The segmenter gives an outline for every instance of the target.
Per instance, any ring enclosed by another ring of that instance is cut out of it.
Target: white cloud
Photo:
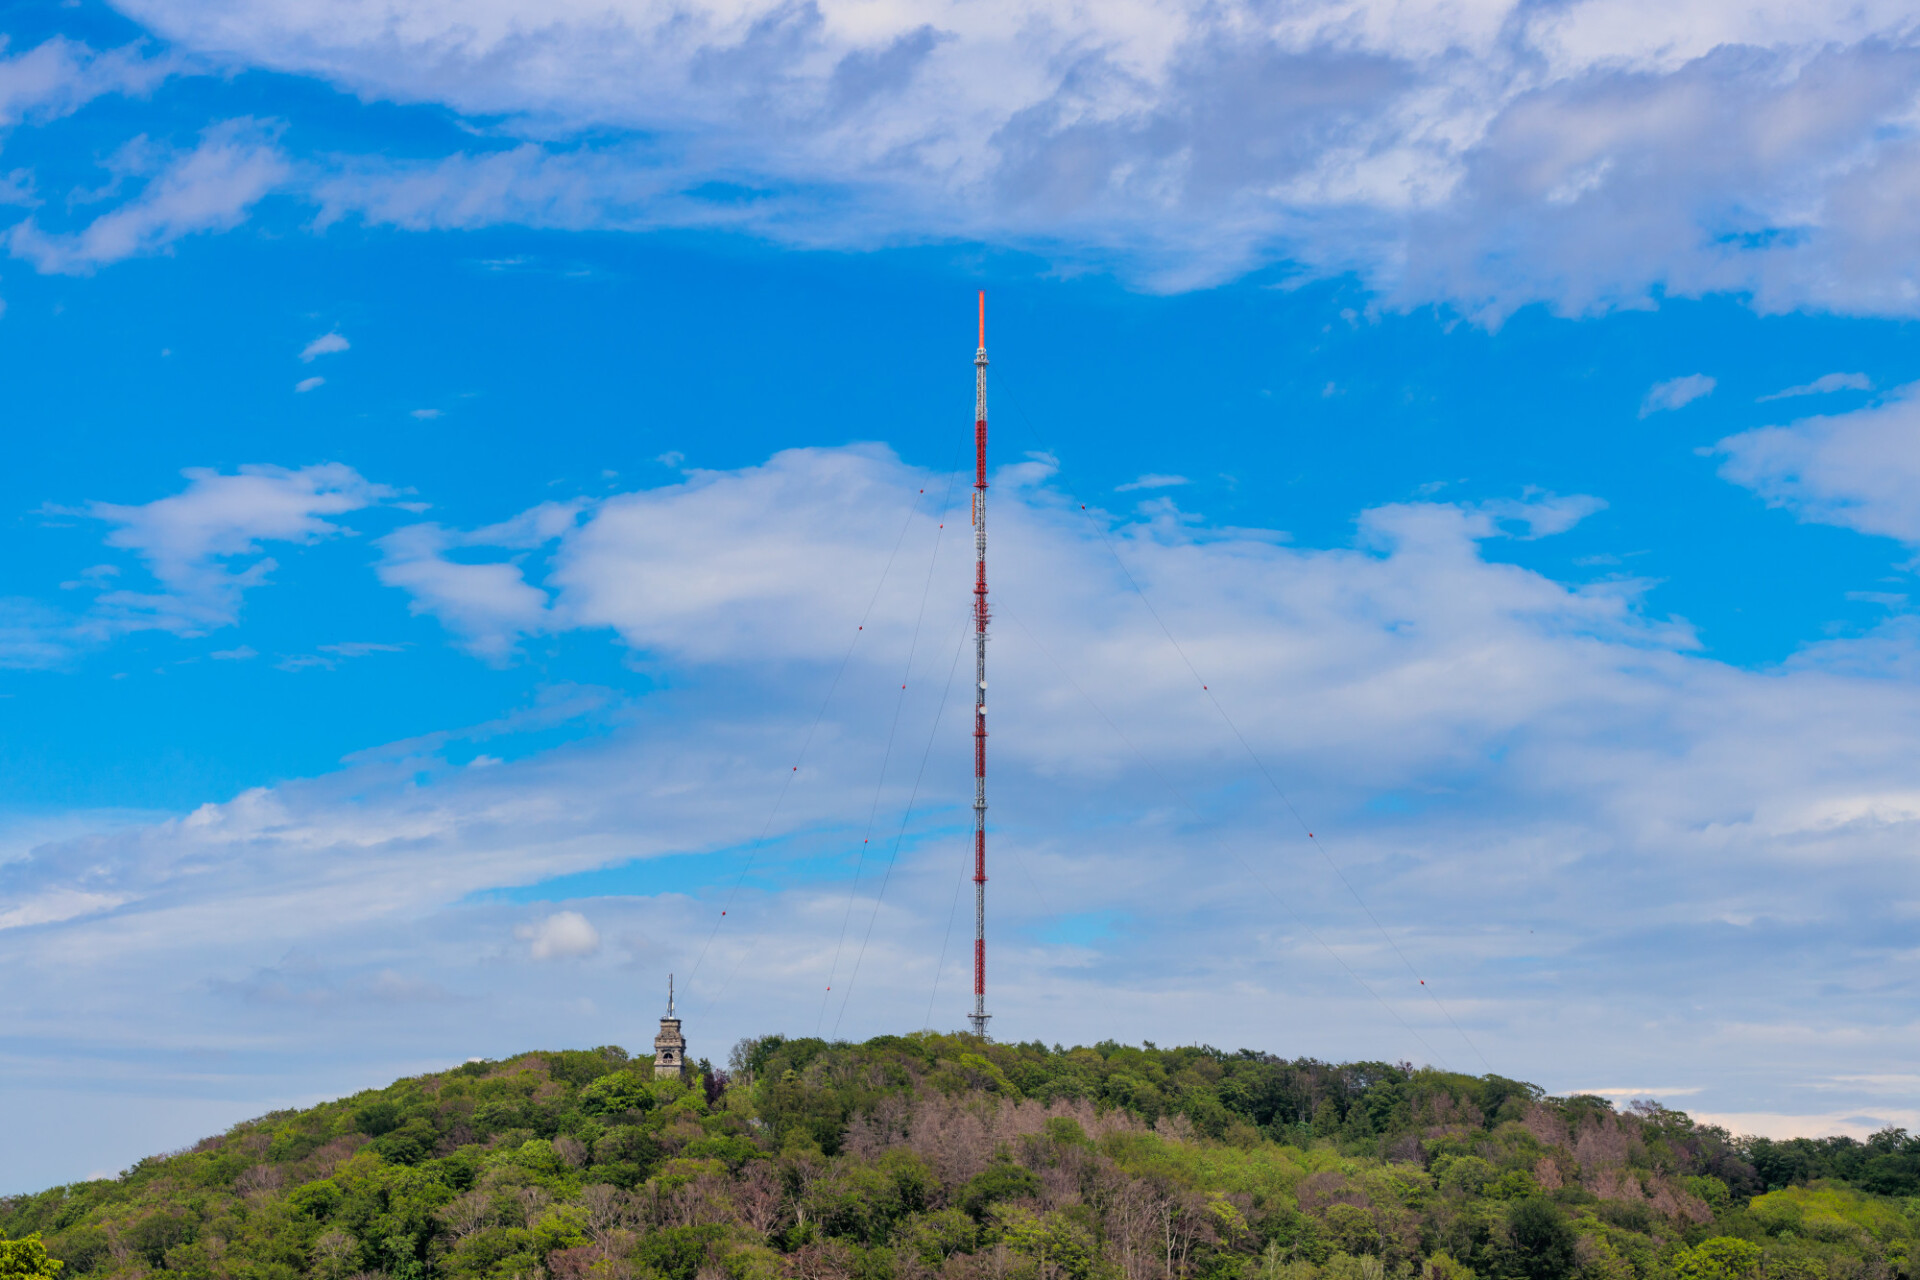
[[[110,910],[124,902],[124,898],[108,894],[90,893],[69,888],[58,888],[0,908],[0,930],[5,930],[61,922]]]
[[[394,653],[406,651],[407,644],[376,642],[345,642],[318,646],[321,651],[341,658],[356,658],[378,653]]]
[[[136,197],[102,215],[74,235],[49,234],[31,218],[13,227],[6,238],[11,252],[44,273],[84,274],[100,266],[130,257],[163,251],[175,241],[192,234],[230,229],[241,224],[251,207],[290,177],[291,167],[266,126],[249,118],[222,122],[207,129],[193,151],[173,156]]]
[[[410,416],[422,420],[433,420],[442,416],[442,410],[431,408],[423,408],[410,411]]]
[[[28,669],[58,667],[66,663],[85,643],[84,630],[76,620],[30,598],[18,597],[0,597],[0,668]]]
[[[95,98],[110,94],[143,95],[169,76],[175,68],[172,58],[144,58],[137,43],[99,53],[84,43],[56,36],[21,54],[0,58],[0,129],[27,123],[39,123],[72,113]]]
[[[300,353],[299,360],[309,363],[320,355],[335,353],[350,349],[350,342],[336,330],[316,338],[306,345]]]
[[[1903,1108],[1892,1109],[1870,1106],[1850,1112],[1806,1113],[1752,1112],[1689,1112],[1697,1122],[1724,1127],[1731,1133],[1767,1137],[1783,1140],[1798,1137],[1820,1138],[1843,1135],[1862,1140],[1889,1127],[1912,1128],[1920,1123],[1920,1111]]]
[[[527,583],[520,565],[512,560],[487,563],[459,562],[448,557],[450,551],[477,547],[517,551],[534,550],[560,537],[573,523],[581,508],[579,503],[547,503],[512,521],[468,533],[450,531],[431,523],[406,526],[378,541],[383,558],[375,568],[381,583],[406,590],[413,598],[409,608],[415,615],[430,614],[456,634],[471,652],[497,664],[511,658],[521,637],[552,629],[546,592]]]
[[[1155,489],[1187,485],[1191,482],[1184,476],[1149,473],[1140,476],[1130,482],[1115,486],[1115,492],[1125,492]]]
[[[1104,259],[1162,287],[1185,287],[1284,258],[1325,273],[1357,269],[1401,303],[1446,299],[1492,322],[1531,300],[1576,313],[1722,289],[1748,294],[1761,309],[1815,306],[1910,315],[1920,303],[1920,249],[1903,214],[1920,184],[1920,151],[1907,126],[1920,68],[1906,7],[1884,0],[1659,13],[1645,0],[1580,0],[1570,5],[1312,0],[1280,10],[1247,2],[1096,6],[947,0],[883,10],[845,0],[661,6],[595,0],[305,4],[292,0],[133,0],[128,11],[182,48],[224,60],[318,76],[364,97],[443,103],[519,136],[517,145],[416,161],[347,157],[303,184],[328,221],[349,215],[405,227],[471,227],[506,221],[553,227],[737,226],[803,243],[872,244],[945,235],[1019,242],[1069,257]]]
[[[1640,408],[1639,415],[1643,419],[1653,413],[1678,409],[1710,394],[1718,384],[1715,378],[1703,374],[1694,374],[1674,378],[1654,384],[1647,393]]]
[[[991,996],[1000,1034],[1246,1044],[1331,1057],[1415,1057],[1482,1069],[1320,860],[1323,843],[1496,1069],[1561,1090],[1599,1080],[1695,1080],[1702,1112],[1807,1115],[1871,1110],[1831,1080],[1909,1072],[1920,1037],[1896,991],[1915,978],[1908,879],[1920,812],[1911,763],[1920,745],[1913,622],[1814,647],[1776,670],[1743,671],[1700,654],[1687,627],[1648,615],[1630,583],[1575,589],[1481,553],[1485,538],[1566,527],[1592,501],[1533,494],[1504,504],[1402,503],[1363,512],[1355,546],[1306,547],[1165,512],[1111,522],[1103,539],[1038,470],[995,491],[995,581]],[[613,1011],[643,1044],[655,975],[681,974],[691,1036],[714,1048],[754,1031],[864,1035],[920,1022],[965,852],[972,751],[964,713],[970,544],[923,506],[876,600],[887,555],[928,476],[876,447],[800,450],[578,508],[547,508],[471,533],[415,524],[381,546],[387,565],[421,571],[416,604],[505,645],[531,629],[610,628],[660,680],[635,700],[570,689],[506,722],[369,750],[332,775],[253,790],[173,820],[45,842],[0,868],[0,910],[66,891],[120,899],[108,914],[0,932],[12,1081],[57,1058],[67,1076],[114,1072],[127,1045],[231,1043],[233,999],[252,1001],[243,1036],[276,1090],[391,1077],[390,1066],[610,1038],[605,1021],[563,1009],[552,967],[498,962],[588,944],[564,916],[586,919],[608,963],[567,971],[564,993]],[[358,991],[388,970],[450,993],[393,1010],[265,998],[294,946],[321,957],[325,992]],[[1130,920],[1125,946],[1046,944],[1040,936],[1061,903]],[[876,798],[888,836],[916,804],[883,901],[877,851],[856,890],[846,872]],[[1309,846],[1209,699],[1215,696],[1319,836]],[[467,594],[441,577],[492,547],[514,573]],[[1327,957],[1309,925],[1413,1024],[1411,1037]],[[750,846],[758,861],[697,975],[691,974]],[[850,902],[855,928],[829,1005],[819,1003]],[[952,954],[936,1024],[957,1023],[964,985]],[[1211,688],[1204,694],[1160,629],[1157,612]],[[1762,1064],[1704,1081],[1700,1061]]]
[[[285,542],[303,545],[350,532],[325,518],[358,510],[395,495],[391,489],[367,481],[345,465],[328,463],[293,470],[269,465],[245,465],[231,475],[200,467],[182,471],[189,483],[183,492],[138,506],[92,501],[81,513],[114,526],[106,544],[136,552],[164,590],[159,595],[118,589],[100,594],[95,607],[117,627],[157,627],[190,635],[237,620],[242,593],[265,582],[277,564],[263,555],[263,542]]]
[[[536,960],[593,955],[600,950],[601,938],[589,921],[577,912],[563,911],[549,916],[534,924],[518,926],[514,936],[530,943],[531,956]]]
[[[326,378],[316,375],[301,380],[295,384],[294,390],[296,394],[309,392],[325,384]]]
[[[408,646],[403,644],[360,642],[320,645],[317,653],[288,655],[275,664],[277,669],[289,672],[318,668],[330,671],[338,669],[340,662],[379,653],[403,652]]]
[[[1587,517],[1607,507],[1605,501],[1590,495],[1572,495],[1564,496],[1534,492],[1519,500],[1496,500],[1480,504],[1479,510],[1494,519],[1496,524],[1517,523],[1524,527],[1523,539],[1537,539],[1565,532]]]
[[[1872,390],[1872,382],[1865,373],[1834,372],[1820,376],[1810,383],[1792,386],[1758,398],[1758,402],[1766,402],[1808,395],[1825,394],[1843,390]]]
[[[1719,471],[1724,478],[1754,490],[1771,504],[1791,509],[1803,520],[1837,525],[1920,545],[1920,399],[1915,399],[1920,384],[1910,384],[1891,393],[1885,401],[1844,415],[1810,417],[1786,427],[1766,427],[1726,437],[1715,448],[1726,457]]]
[[[212,651],[209,655],[212,660],[231,661],[239,661],[251,659],[258,656],[258,652],[248,645],[243,645],[230,649]]]

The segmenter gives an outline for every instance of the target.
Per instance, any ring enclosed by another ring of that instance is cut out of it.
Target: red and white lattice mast
[[[969,1018],[974,1033],[985,1038],[989,1016],[985,1009],[985,973],[986,799],[986,661],[989,615],[986,570],[987,425],[986,378],[988,359],[984,342],[984,290],[979,294],[979,344],[974,360],[976,371],[976,407],[975,420],[976,478],[972,503],[972,522],[976,546],[976,583],[973,591],[976,651],[975,714],[975,873],[976,936],[974,950],[974,1003]]]

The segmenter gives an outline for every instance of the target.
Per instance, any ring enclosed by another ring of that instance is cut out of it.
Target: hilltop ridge
[[[1337,1064],[1204,1047],[999,1045],[970,1036],[923,1033],[850,1044],[773,1036],[741,1042],[724,1071],[700,1060],[683,1080],[654,1080],[651,1063],[611,1046],[474,1062],[303,1110],[273,1113],[106,1179],[0,1200],[0,1235],[40,1235],[63,1276],[197,1280],[426,1280],[1177,1280],[1469,1280],[1905,1280],[1920,1258],[1920,1142],[1892,1129],[1867,1141],[1743,1139],[1648,1102],[1622,1110],[1597,1096],[1553,1097],[1521,1081],[1376,1062]]]

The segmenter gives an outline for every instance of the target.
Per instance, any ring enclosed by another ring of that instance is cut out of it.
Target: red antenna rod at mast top
[[[985,1037],[989,1015],[985,1009],[986,776],[986,652],[989,616],[986,565],[987,430],[986,373],[988,362],[984,340],[984,289],[979,293],[979,343],[974,360],[976,371],[976,411],[975,415],[976,479],[972,505],[977,557],[974,613],[976,626],[975,795],[976,832],[975,837],[976,937],[974,953],[974,1005],[969,1017],[974,1034]]]

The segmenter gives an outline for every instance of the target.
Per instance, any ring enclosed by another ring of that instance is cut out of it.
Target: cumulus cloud
[[[1872,383],[1867,374],[1836,372],[1823,375],[1806,384],[1797,385],[1757,398],[1762,403],[1808,395],[1825,394],[1845,390],[1872,390]]]
[[[241,224],[252,207],[289,177],[292,168],[267,127],[253,119],[237,119],[210,126],[192,151],[173,155],[135,197],[103,214],[75,234],[48,233],[32,217],[12,228],[6,239],[11,252],[44,273],[82,274],[126,258],[159,252],[187,235],[230,229]]]
[[[601,944],[600,936],[589,921],[575,911],[562,911],[549,916],[538,922],[517,927],[514,936],[530,944],[530,954],[535,960],[593,955],[599,951]]]
[[[324,384],[326,380],[324,377],[315,375],[301,380],[294,385],[295,394],[305,393],[316,389]]]
[[[1920,397],[1920,384],[1910,384],[1891,393],[1884,402],[1843,415],[1810,417],[1785,427],[1771,426],[1726,437],[1715,447],[1724,457],[1719,474],[1756,492],[1773,505],[1789,508],[1803,520],[1836,525],[1920,545]]]
[[[303,348],[299,357],[301,361],[309,363],[319,356],[344,351],[350,349],[350,343],[343,335],[335,330],[314,339]]]
[[[244,591],[265,583],[277,564],[264,554],[263,543],[280,542],[303,545],[350,532],[326,518],[358,510],[393,496],[393,490],[366,480],[348,466],[330,463],[292,469],[269,465],[244,465],[234,475],[198,467],[182,471],[189,483],[183,492],[138,505],[91,501],[79,513],[113,526],[106,544],[135,552],[163,589],[157,594],[120,589],[101,593],[95,609],[121,627],[157,627],[191,635],[236,621]]]
[[[1712,393],[1718,383],[1713,377],[1702,374],[1694,374],[1674,378],[1654,384],[1647,393],[1640,408],[1639,417],[1644,418],[1653,413],[1678,409]]]

